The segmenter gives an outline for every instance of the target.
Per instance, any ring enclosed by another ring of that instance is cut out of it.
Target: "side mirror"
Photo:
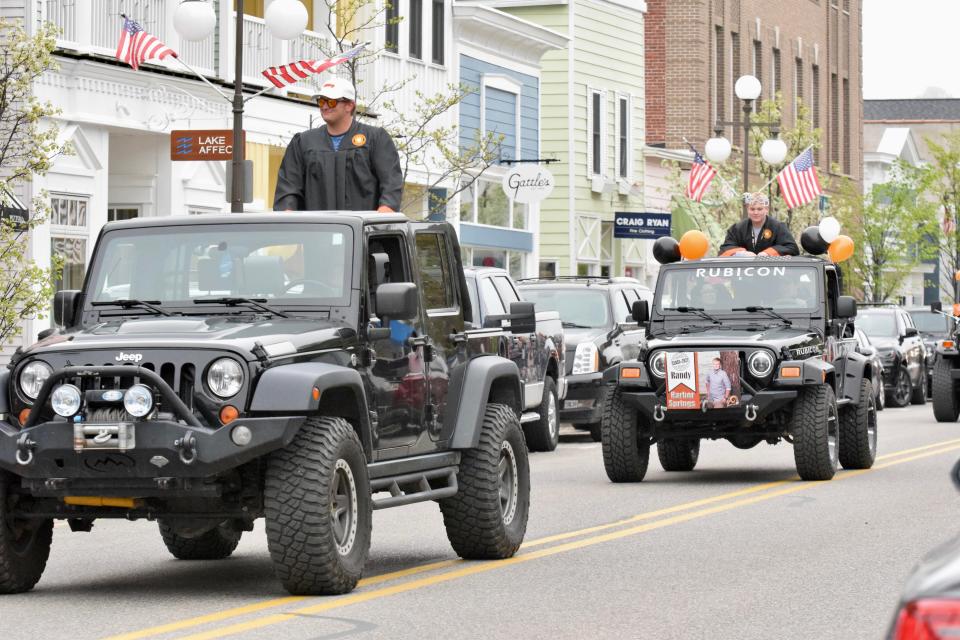
[[[857,314],[857,301],[851,296],[839,296],[837,300],[836,310],[836,314],[838,318],[849,320],[855,318]]]
[[[82,291],[76,290],[61,290],[56,293],[54,298],[53,309],[54,321],[57,326],[65,327],[69,327],[73,325],[76,319],[76,308]]]
[[[369,265],[375,288],[386,282],[387,270],[389,263],[389,256],[385,253],[373,253],[369,255]]]
[[[858,350],[861,354],[868,356],[873,356],[876,352],[875,348],[870,345],[864,345],[866,346],[859,347]]]
[[[417,317],[419,308],[419,298],[417,285],[413,283],[386,283],[378,286],[376,290],[376,313],[383,318],[402,320],[409,320]]]
[[[914,337],[919,335],[919,332],[917,328],[913,327],[907,327],[905,330],[905,337]]]
[[[631,311],[632,319],[639,324],[643,324],[649,321],[649,304],[647,300],[637,300],[633,302]]]
[[[935,301],[930,304],[930,306],[931,312],[938,313],[938,312],[942,312],[942,303],[939,301]]]
[[[535,303],[522,301],[510,303],[510,332],[516,334],[527,334],[536,332],[536,326]]]

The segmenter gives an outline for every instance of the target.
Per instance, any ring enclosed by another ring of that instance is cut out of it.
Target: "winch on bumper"
[[[112,484],[119,490],[134,486],[162,491],[187,487],[187,480],[208,477],[236,467],[290,443],[305,420],[305,416],[244,417],[219,427],[205,426],[159,375],[147,369],[124,366],[67,367],[53,373],[42,386],[28,420],[21,429],[8,420],[0,420],[0,467],[25,479],[41,480],[46,493],[69,493],[74,489],[100,485],[109,479],[103,488],[108,490]],[[161,397],[168,410],[162,419],[141,419],[126,415],[124,419],[92,422],[59,417],[41,422],[38,408],[47,406],[54,387],[64,379],[101,377],[134,376],[148,383]]]
[[[604,385],[615,384],[619,387],[622,401],[627,405],[635,408],[649,421],[655,423],[715,423],[721,428],[736,424],[747,425],[759,421],[792,403],[797,397],[800,389],[808,385],[824,383],[823,369],[810,361],[780,361],[776,371],[761,389],[756,389],[745,381],[740,382],[745,387],[737,405],[726,408],[704,410],[690,409],[667,409],[664,382],[652,378],[643,362],[626,362],[610,368],[604,372]],[[784,378],[784,371],[798,375]]]

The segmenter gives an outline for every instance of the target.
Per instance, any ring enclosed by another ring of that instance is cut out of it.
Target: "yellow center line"
[[[766,483],[746,488],[639,514],[613,522],[525,541],[520,549],[531,548],[612,529],[633,523],[700,507],[756,493],[797,481],[797,476],[789,479]],[[131,632],[112,636],[104,640],[136,640],[217,622],[299,602],[307,598],[300,596],[291,596],[272,599]],[[459,559],[450,559],[369,577],[359,581],[358,587],[370,586],[430,571],[446,568],[464,562]],[[960,443],[960,439],[954,439],[879,456],[877,460],[891,458],[946,445]]]
[[[471,564],[460,569],[366,592],[355,593],[285,613],[275,614],[265,617],[183,637],[179,640],[212,640],[289,621],[305,615],[311,615],[404,593],[474,575],[505,568],[543,558],[624,538],[771,500],[778,497],[820,486],[825,483],[805,482],[762,494],[632,527],[523,554],[504,560]],[[960,449],[957,445],[909,456],[866,469],[843,472],[834,478],[835,482],[858,476],[880,469]]]

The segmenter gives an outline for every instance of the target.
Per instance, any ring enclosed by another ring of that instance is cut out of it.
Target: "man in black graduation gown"
[[[793,256],[799,255],[799,249],[787,225],[769,216],[769,198],[763,193],[745,194],[747,205],[748,218],[737,222],[729,227],[724,241],[719,250],[720,257],[742,255]]]
[[[345,79],[336,78],[325,81],[316,97],[325,125],[296,134],[288,145],[278,173],[273,210],[343,210],[392,212],[400,209],[403,179],[397,150],[389,134],[382,128],[361,123],[354,118],[356,94],[353,85]]]

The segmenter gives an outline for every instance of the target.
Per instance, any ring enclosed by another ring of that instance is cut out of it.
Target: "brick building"
[[[841,174],[862,182],[862,124],[863,118],[861,68],[862,0],[649,0],[645,24],[646,58],[646,125],[648,146],[685,150],[684,137],[702,149],[703,141],[712,136],[715,121],[742,119],[742,103],[734,94],[733,85],[740,75],[753,74],[763,85],[762,100],[782,91],[784,99],[783,125],[792,127],[796,117],[796,100],[809,106],[815,126],[822,130],[824,144],[816,158],[823,171],[836,164]],[[743,145],[743,134],[727,128],[723,134],[737,146]]]

